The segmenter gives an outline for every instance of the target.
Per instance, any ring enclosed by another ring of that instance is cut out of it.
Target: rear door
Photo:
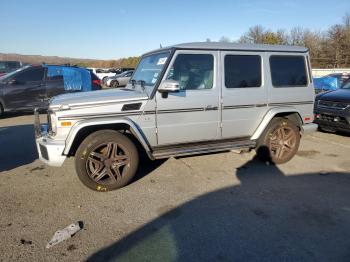
[[[266,74],[264,74],[265,62],[265,54],[261,52],[221,51],[221,59],[223,68],[222,83],[222,138],[247,138],[251,136],[268,110],[267,105],[267,87]]]
[[[4,89],[4,96],[6,107],[13,110],[30,109],[41,106],[43,100],[46,96],[46,92],[45,87],[43,82],[44,74],[44,67],[31,67],[24,70],[15,75],[9,82]]]

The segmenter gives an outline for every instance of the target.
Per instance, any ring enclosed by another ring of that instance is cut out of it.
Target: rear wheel
[[[89,135],[78,148],[75,158],[75,163],[76,171],[81,182],[92,190],[101,191],[106,191],[118,189],[128,184],[134,176],[137,170],[139,161],[138,151],[130,139],[118,132],[113,130],[101,130]]]
[[[299,129],[293,122],[288,119],[282,118],[274,118],[271,122],[258,143],[257,152],[259,158],[265,161],[269,161],[276,164],[280,164],[285,163],[292,159],[298,150],[300,142],[300,133]]]

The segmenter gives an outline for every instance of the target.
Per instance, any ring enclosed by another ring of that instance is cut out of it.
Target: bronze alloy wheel
[[[76,171],[80,180],[88,187],[91,189],[102,192],[118,189],[128,184],[132,179],[137,171],[139,160],[138,151],[134,143],[125,135],[117,131],[116,130],[105,130],[99,130],[87,136],[77,149],[75,157],[75,163]]]
[[[287,126],[281,126],[275,130],[270,135],[269,142],[269,146],[272,157],[273,158],[279,162],[280,161],[289,158],[292,153],[293,155],[294,148],[296,147],[297,143],[297,135],[291,127]]]
[[[116,143],[104,143],[100,145],[93,149],[90,153],[86,162],[86,170],[89,176],[97,183],[105,185],[108,184],[113,184],[117,181],[122,179],[123,175],[127,170],[130,166],[129,154],[126,149]]]
[[[257,142],[257,148],[256,150],[259,158],[264,161],[268,161],[275,164],[282,164],[287,162],[292,159],[298,150],[300,142],[300,131],[297,125],[289,119],[277,117],[272,120],[269,125],[264,132]]]

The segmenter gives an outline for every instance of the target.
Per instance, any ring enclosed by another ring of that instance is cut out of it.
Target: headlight
[[[51,111],[48,111],[47,118],[48,116],[48,131],[50,135],[54,136],[56,134],[57,130],[57,122],[55,113]]]

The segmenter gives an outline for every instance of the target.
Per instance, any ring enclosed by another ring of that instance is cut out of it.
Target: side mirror
[[[180,90],[180,85],[178,81],[172,80],[164,80],[160,85],[158,89],[158,92],[163,93],[168,93],[179,92]]]

